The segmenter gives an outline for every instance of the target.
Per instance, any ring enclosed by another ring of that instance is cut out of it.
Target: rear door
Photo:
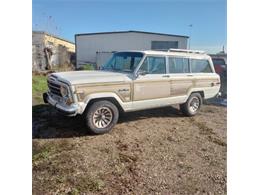
[[[178,97],[181,99],[185,100],[190,89],[192,88],[194,80],[194,77],[190,70],[189,63],[189,58],[185,57],[177,56],[169,56],[168,58],[170,81],[170,93],[172,97]]]

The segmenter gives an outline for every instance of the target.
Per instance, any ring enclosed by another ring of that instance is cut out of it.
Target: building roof
[[[124,33],[136,33],[151,34],[156,35],[169,36],[178,37],[189,38],[189,36],[179,35],[170,34],[160,33],[151,32],[139,31],[130,30],[128,31],[121,31],[105,32],[89,33],[87,33],[75,34],[75,36],[93,35],[108,34]]]
[[[44,31],[31,31],[34,33],[40,34],[44,34],[55,38],[58,39],[68,42],[72,44],[76,44],[73,42],[65,39],[52,34],[48,33]]]

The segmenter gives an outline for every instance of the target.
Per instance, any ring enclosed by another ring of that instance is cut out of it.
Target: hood
[[[131,80],[131,74],[117,72],[101,71],[71,71],[67,72],[62,72],[50,74],[58,78],[58,80],[63,81],[70,84],[71,85],[83,84],[92,83],[98,83],[117,82],[127,82]]]

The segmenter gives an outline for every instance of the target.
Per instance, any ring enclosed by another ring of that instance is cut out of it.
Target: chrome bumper
[[[69,116],[73,116],[77,115],[78,111],[78,106],[74,104],[70,105],[71,106],[65,105],[63,104],[54,99],[47,93],[43,93],[43,99],[45,103],[48,103],[53,106],[60,112],[65,115]]]
[[[216,98],[221,97],[222,93],[221,92],[217,92],[219,93],[215,96],[218,97]]]

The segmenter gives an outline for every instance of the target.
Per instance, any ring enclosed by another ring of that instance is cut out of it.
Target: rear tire
[[[200,94],[201,93],[192,93],[188,99],[185,103],[180,105],[180,109],[183,114],[187,116],[193,116],[197,114],[200,109],[200,108],[202,104],[202,98]]]
[[[108,132],[114,127],[118,120],[119,114],[118,108],[112,103],[111,102],[106,100],[101,100],[103,101],[98,101],[93,103],[89,108],[86,113],[85,117],[87,126],[88,127],[90,132],[94,134],[103,134]]]

